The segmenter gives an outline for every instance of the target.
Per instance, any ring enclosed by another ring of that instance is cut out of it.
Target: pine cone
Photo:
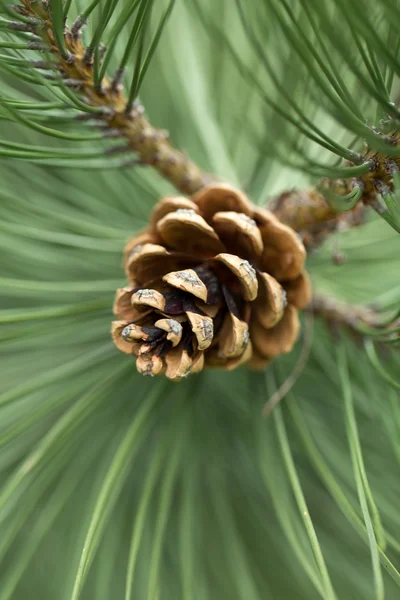
[[[121,351],[136,356],[137,371],[146,375],[164,374],[173,381],[202,370],[204,366],[233,369],[244,363],[255,368],[264,368],[270,359],[291,350],[297,338],[299,330],[298,310],[310,301],[310,285],[304,266],[306,251],[294,231],[282,223],[270,212],[252,205],[243,193],[226,185],[215,185],[202,189],[190,199],[179,197],[165,197],[154,208],[148,228],[128,242],[125,252],[125,268],[130,285],[117,291],[113,312],[121,320],[113,322],[112,331],[114,342]]]

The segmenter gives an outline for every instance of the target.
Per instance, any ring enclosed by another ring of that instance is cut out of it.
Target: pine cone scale
[[[169,214],[178,210],[191,210],[196,213],[200,212],[197,206],[193,201],[184,197],[167,197],[158,202],[155,206],[152,212],[149,229],[153,232],[157,232],[157,227],[162,218]]]
[[[192,201],[195,203],[203,217],[206,221],[210,222],[213,216],[217,213],[223,211],[232,211],[238,213],[243,213],[251,217],[254,208],[246,197],[241,191],[234,189],[228,185],[221,184],[208,187],[201,190],[192,197]]]
[[[207,302],[208,290],[197,274],[193,269],[186,269],[186,270],[171,272],[163,276],[163,281],[173,287],[188,293],[205,302]]]
[[[167,251],[164,247],[157,244],[144,244],[133,248],[125,261],[126,265],[125,271],[128,279],[139,284],[145,284],[155,280],[172,271],[189,267],[194,266],[198,263],[198,259],[181,253]]]
[[[219,212],[214,215],[212,220],[214,228],[227,250],[238,253],[242,257],[247,258],[260,257],[263,251],[264,246],[261,233],[255,221],[244,213],[226,212]]]
[[[258,284],[256,272],[255,270],[247,260],[231,254],[225,253],[221,253],[215,257],[215,260],[220,261],[235,275],[242,289],[244,299],[249,301],[253,300],[257,297],[258,289]]]
[[[253,321],[251,325],[250,333],[254,348],[258,355],[268,360],[274,358],[291,350],[298,336],[300,326],[298,312],[292,305],[288,305],[285,310],[283,315],[279,322],[273,327],[268,329],[258,326],[257,321]]]
[[[167,214],[157,223],[157,230],[165,243],[176,250],[186,253],[193,256],[202,256],[207,259],[224,250],[224,247],[216,232],[213,229],[201,216],[192,210],[182,209]]]
[[[254,300],[253,307],[254,320],[265,328],[268,329],[277,324],[282,318],[287,302],[285,290],[274,277],[265,273],[259,273],[258,276],[259,287],[258,285],[259,292],[257,298]]]

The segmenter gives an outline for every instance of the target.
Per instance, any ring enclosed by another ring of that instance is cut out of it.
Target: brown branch
[[[393,179],[394,174],[400,172],[400,157],[389,157],[383,153],[372,151],[366,143],[363,153],[357,156],[357,164],[368,164],[368,171],[356,178],[331,180],[323,178],[320,183],[336,195],[343,198],[343,208],[345,209],[346,197],[357,190],[363,191],[360,198],[354,209],[339,213],[332,209],[317,187],[306,190],[292,190],[281,194],[270,202],[273,211],[281,221],[298,231],[308,249],[312,249],[318,246],[329,234],[342,229],[359,225],[363,223],[366,210],[369,206],[380,215],[388,211],[380,202],[378,197],[392,192],[394,188]],[[381,134],[382,139],[393,146],[400,146],[400,137],[396,131],[388,135]],[[350,167],[356,165],[348,161],[344,161],[344,167]]]
[[[382,314],[369,307],[361,305],[350,305],[333,297],[320,293],[315,293],[311,301],[306,310],[312,313],[317,317],[322,318],[330,328],[334,331],[340,328],[344,328],[359,338],[363,336],[362,329],[366,327],[377,332],[381,330],[383,335],[385,332],[385,326],[382,322]]]
[[[307,190],[301,190],[293,189],[283,193],[269,201],[268,206],[280,220],[294,229],[300,232],[336,219],[337,215],[329,206],[321,193],[315,187]]]
[[[51,17],[47,3],[31,0],[20,0],[24,8],[20,9],[24,15],[40,21],[40,25],[35,28],[35,34],[40,36],[55,59],[57,68],[67,80],[74,82],[87,105],[104,109],[95,118],[103,121],[108,128],[126,139],[131,149],[137,154],[141,164],[152,166],[166,179],[172,183],[177,189],[186,194],[192,194],[213,181],[212,176],[204,172],[183,153],[173,147],[167,139],[168,133],[153,127],[143,114],[143,107],[135,106],[131,109],[127,108],[127,102],[120,85],[115,79],[110,83],[105,77],[99,86],[95,87],[93,73],[93,62],[87,50],[82,44],[77,27],[72,31],[66,27],[64,36],[67,53],[63,57],[56,43]]]
[[[355,208],[347,212],[339,213],[330,208],[323,195],[315,187],[307,190],[292,190],[285,192],[274,198],[268,203],[268,208],[284,223],[298,232],[307,250],[312,251],[319,247],[331,234],[364,224],[368,206],[362,202],[358,203]]]

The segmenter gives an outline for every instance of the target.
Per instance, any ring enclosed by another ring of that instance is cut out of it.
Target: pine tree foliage
[[[106,138],[98,119],[82,119],[82,114],[93,114],[78,91],[44,63],[52,60],[24,15],[4,2],[0,24],[1,285],[0,347],[2,371],[0,401],[0,600],[110,600],[171,600],[348,599],[395,600],[400,594],[400,521],[398,512],[400,448],[398,329],[350,337],[344,329],[332,331],[316,318],[304,317],[303,335],[292,354],[277,360],[263,373],[206,371],[179,384],[138,376],[130,360],[116,352],[109,335],[114,290],[125,283],[120,261],[126,240],[145,225],[153,204],[174,188],[150,167],[137,164],[136,153],[112,151],[122,140]],[[141,101],[152,124],[169,130],[171,141],[206,171],[242,188],[259,205],[283,190],[317,184],[321,177],[340,180],[364,175],[364,164],[354,165],[355,154],[364,152],[362,144],[396,162],[398,147],[384,137],[398,128],[399,6],[397,0],[379,0],[372,5],[361,0],[231,2],[71,1],[50,3],[57,46],[62,54],[64,15],[70,28],[81,15],[88,22],[82,31],[85,48],[92,48],[97,79],[103,70],[111,79],[123,62],[126,101]],[[314,289],[352,304],[367,304],[392,321],[400,305],[397,176],[393,170],[394,187],[379,198],[387,223],[372,212],[364,226],[337,234],[307,259]],[[311,349],[294,386],[266,420],[262,408],[291,375],[311,336]],[[347,260],[340,266],[332,262],[332,248],[338,245]]]

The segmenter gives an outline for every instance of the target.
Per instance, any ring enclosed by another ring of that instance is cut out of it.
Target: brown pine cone
[[[304,266],[306,251],[294,231],[281,223],[270,211],[253,206],[243,193],[227,185],[215,185],[202,189],[190,199],[182,197],[168,197],[161,200],[153,210],[148,228],[129,241],[125,250],[125,268],[130,285],[117,291],[113,312],[121,320],[113,322],[112,333],[115,344],[121,351],[136,356],[137,371],[146,375],[164,374],[174,381],[202,370],[204,366],[232,369],[246,362],[252,368],[264,368],[270,359],[291,350],[299,333],[298,309],[303,308],[310,300],[310,285]]]

